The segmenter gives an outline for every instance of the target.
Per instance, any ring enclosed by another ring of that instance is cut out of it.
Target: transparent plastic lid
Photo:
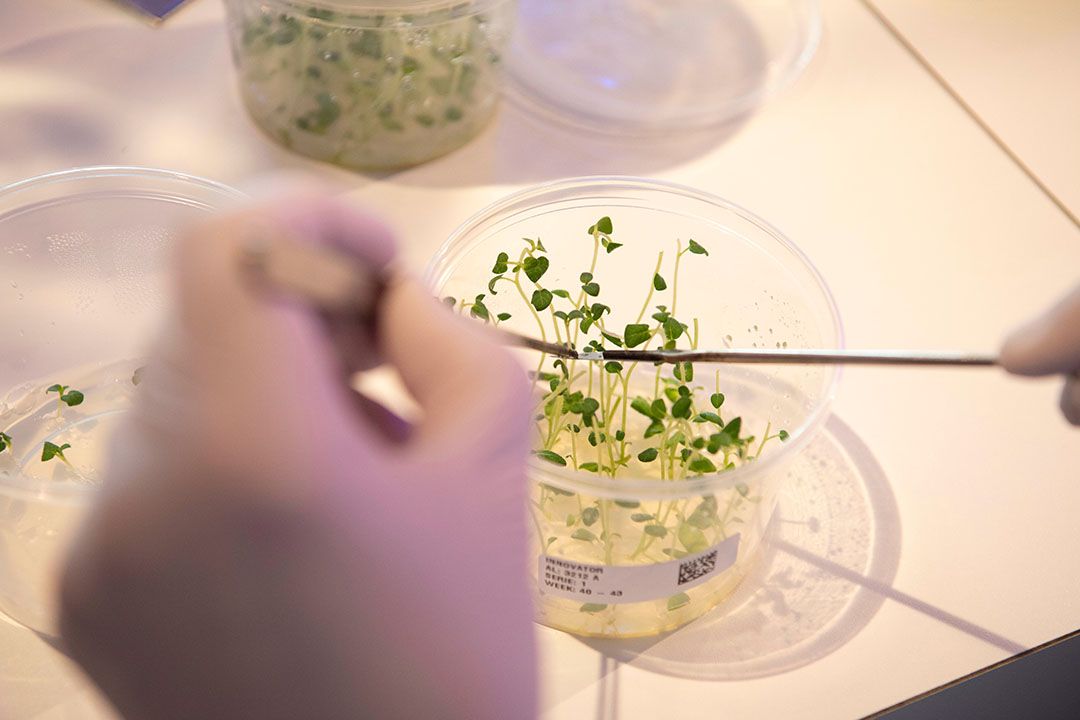
[[[0,430],[13,397],[21,395],[20,386],[53,373],[66,373],[85,366],[98,366],[138,355],[163,314],[167,292],[167,258],[174,237],[185,228],[241,198],[240,192],[210,181],[170,171],[143,168],[99,167],[57,172],[0,188],[0,306],[5,310],[0,315]]]
[[[582,127],[617,134],[641,135],[718,125],[749,112],[793,80],[808,63],[817,46],[821,31],[819,0],[520,0],[520,13],[508,61],[512,97],[534,111]]]
[[[469,15],[512,0],[258,0],[232,0],[235,1],[287,9],[295,13],[307,15],[315,20],[333,22],[342,18],[335,17],[335,13],[341,13],[350,17],[381,13],[390,15],[403,14],[415,14],[421,16],[427,13],[441,13],[448,10],[461,15]]]

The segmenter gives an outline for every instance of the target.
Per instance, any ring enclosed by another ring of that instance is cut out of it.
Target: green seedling
[[[0,431],[0,453],[2,453],[6,450],[10,450],[14,453],[12,442],[12,437],[8,434]]]
[[[57,418],[62,417],[62,412],[65,405],[72,407],[82,404],[85,398],[84,394],[80,391],[72,389],[68,386],[58,384],[54,384],[46,389],[46,393],[56,393],[58,397],[57,400]]]
[[[67,443],[59,446],[51,442],[44,442],[41,460],[43,462],[48,462],[54,459],[58,459],[74,470],[74,468],[64,454],[64,451],[71,448],[71,445]]]
[[[633,362],[597,362],[557,359],[551,361],[543,354],[531,376],[537,391],[535,456],[548,463],[615,479],[625,475],[651,475],[662,481],[679,481],[726,472],[758,458],[771,439],[788,440],[787,431],[773,432],[769,423],[759,438],[746,433],[742,417],[728,417],[718,371],[709,387],[696,380],[693,363],[681,363],[668,368]],[[494,257],[487,293],[476,296],[473,302],[445,301],[483,322],[498,323],[495,303],[513,303],[533,317],[539,337],[585,351],[625,348],[698,349],[699,319],[682,315],[679,309],[680,276],[684,261],[697,261],[690,256],[709,256],[709,250],[697,241],[677,242],[665,268],[665,253],[659,252],[654,268],[642,277],[644,300],[632,321],[617,328],[610,320],[612,308],[601,301],[606,281],[599,261],[624,245],[613,240],[614,222],[606,215],[587,229],[593,247],[589,266],[576,273],[559,273],[560,279],[577,277],[577,284],[555,288],[553,265],[540,239],[526,239],[518,251],[503,250]],[[721,507],[715,496],[656,503],[598,500],[588,503],[575,493],[545,483],[533,510],[543,513],[578,548],[590,548],[612,565],[618,533],[613,532],[614,512],[625,513],[622,527],[629,523],[636,533],[637,545],[621,562],[664,561],[698,553],[727,537],[728,527],[741,521],[738,514],[756,500],[744,484]],[[682,592],[668,599],[668,610],[679,609],[692,601]],[[556,516],[551,508],[562,497],[578,506],[571,511],[566,507]],[[580,606],[583,613],[600,613],[610,606],[590,603]],[[543,536],[538,518],[534,517],[541,547],[549,547],[554,540]]]

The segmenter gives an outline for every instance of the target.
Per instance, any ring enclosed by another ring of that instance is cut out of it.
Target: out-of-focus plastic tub
[[[790,462],[822,428],[838,377],[837,369],[818,366],[698,366],[691,385],[702,387],[700,397],[710,397],[717,389],[726,396],[719,411],[729,425],[740,416],[743,436],[756,435],[745,458],[732,457],[734,469],[664,478],[633,458],[648,445],[633,428],[635,412],[623,419],[624,439],[633,436],[627,465],[614,477],[573,468],[592,459],[602,468],[608,460],[579,438],[575,452],[556,446],[567,467],[536,457],[529,468],[535,582],[539,622],[580,635],[612,637],[646,636],[678,627],[715,606],[736,587],[755,558]],[[598,282],[608,328],[619,330],[638,319],[648,289],[673,283],[673,255],[692,240],[709,253],[683,252],[678,283],[678,316],[698,319],[698,347],[837,347],[843,344],[840,319],[825,283],[803,253],[772,226],[736,205],[690,188],[645,179],[592,177],[562,181],[517,193],[479,212],[452,235],[429,265],[428,282],[439,295],[474,300],[481,293],[489,316],[512,313],[500,326],[536,336],[536,321],[511,283],[499,280],[494,296],[488,286],[500,252],[507,252],[511,266],[530,240],[543,242],[550,265],[541,282],[549,289],[570,288],[572,298],[586,278]],[[664,400],[658,389],[672,382],[672,366],[664,366],[658,376],[649,364],[628,382],[627,404],[634,395]],[[588,234],[605,215],[614,227],[608,239],[623,244],[611,253],[601,248],[593,279],[578,276],[589,267],[595,244]],[[667,253],[660,284],[653,279],[660,250]],[[786,440],[774,439],[762,450],[759,443],[784,428]],[[538,435],[545,427],[547,407],[537,411]],[[549,358],[543,369],[557,376]],[[676,304],[653,294],[655,303]],[[535,369],[536,353],[524,358]],[[590,369],[588,394],[594,394]],[[713,411],[707,402],[697,410]],[[536,385],[546,391],[547,379]]]
[[[11,437],[0,454],[0,610],[26,626],[49,634],[55,630],[54,585],[58,564],[95,488],[111,428],[137,391],[135,376],[143,346],[164,311],[166,254],[177,231],[241,196],[224,185],[173,172],[140,168],[102,167],[58,172],[0,188],[0,332],[0,431]],[[83,393],[83,401],[68,405],[46,390],[55,383]],[[72,446],[64,451],[70,467],[57,458],[42,462],[44,442]]]
[[[226,0],[232,48],[242,97],[253,120],[282,145],[307,156],[358,169],[385,169],[417,164],[454,150],[473,138],[492,119],[502,88],[502,57],[514,19],[516,0]]]

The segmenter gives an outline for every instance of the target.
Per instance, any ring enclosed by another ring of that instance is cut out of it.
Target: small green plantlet
[[[534,452],[537,457],[557,465],[566,466],[567,462],[563,456],[550,450],[542,450]]]
[[[12,437],[8,434],[0,431],[0,453],[10,449],[13,453]]]
[[[550,263],[547,257],[543,256],[536,257],[530,256],[524,259],[522,266],[527,278],[534,283],[538,282],[548,270]]]
[[[71,445],[67,443],[59,446],[51,442],[44,442],[41,460],[43,462],[47,462],[55,458],[60,460],[69,467],[73,467],[64,454],[65,450],[70,449]]]
[[[589,542],[595,542],[598,538],[592,531],[582,528],[580,528],[572,533],[571,537],[574,539]]]
[[[546,289],[537,289],[532,296],[531,303],[537,311],[542,311],[546,309],[551,305],[553,298],[552,293]]]
[[[646,324],[635,323],[626,325],[624,329],[623,340],[627,348],[634,348],[648,341],[652,336],[652,329]]]
[[[55,384],[46,389],[47,394],[55,392],[58,396],[57,418],[61,417],[64,405],[71,407],[79,405],[83,402],[85,398],[83,393],[77,390],[71,389],[67,386]]]

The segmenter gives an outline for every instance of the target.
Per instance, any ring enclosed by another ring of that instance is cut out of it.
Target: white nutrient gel
[[[544,594],[585,602],[612,604],[648,601],[671,596],[701,584],[732,566],[737,558],[740,536],[736,534],[704,551],[675,560],[661,563],[621,566],[588,564],[549,555],[540,555],[538,567],[538,584]]]

